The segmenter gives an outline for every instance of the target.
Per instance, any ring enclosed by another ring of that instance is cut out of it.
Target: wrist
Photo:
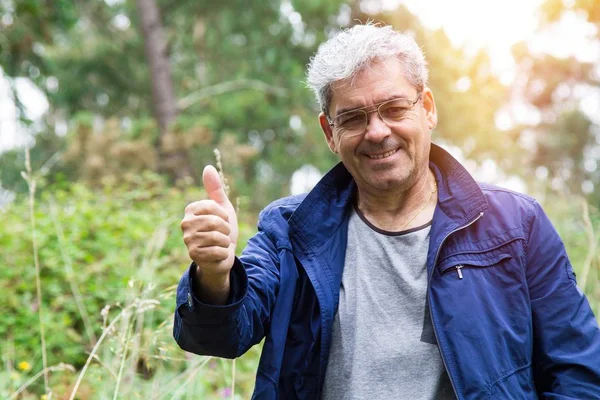
[[[204,271],[196,265],[193,273],[194,277],[193,282],[193,291],[197,298],[201,301],[208,304],[219,305],[225,304],[229,295],[230,285],[230,272],[214,274]]]

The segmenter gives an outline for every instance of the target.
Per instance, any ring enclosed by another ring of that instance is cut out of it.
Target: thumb
[[[204,168],[203,173],[203,181],[204,187],[210,199],[216,202],[221,205],[226,205],[230,204],[229,200],[226,194],[220,177],[218,171],[211,165],[209,165]]]

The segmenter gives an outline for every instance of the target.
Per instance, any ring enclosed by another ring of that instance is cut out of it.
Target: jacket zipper
[[[456,273],[459,279],[463,279],[464,277],[462,271],[465,267],[465,265],[463,264],[457,264],[457,265],[450,267],[446,268],[445,270],[441,272],[441,275],[446,275],[452,273]]]
[[[463,279],[463,275],[461,270],[464,266],[462,264],[460,265],[455,266],[455,268],[457,271],[458,277],[459,279]]]
[[[427,295],[429,305],[430,316],[432,323],[434,334],[440,350],[440,353],[444,367],[450,379],[451,384],[457,399],[460,399],[452,376],[448,368],[445,358],[444,353],[441,349],[441,345],[439,340],[435,323],[433,317],[433,313],[431,305],[430,295],[431,289],[431,279],[442,247],[445,241],[453,234],[470,226],[480,219],[484,214],[483,212],[480,212],[478,216],[467,224],[456,229],[447,234],[443,239],[440,244],[437,250],[433,265],[429,278],[428,288]],[[458,265],[457,269],[459,276],[459,278],[462,279],[462,273]]]

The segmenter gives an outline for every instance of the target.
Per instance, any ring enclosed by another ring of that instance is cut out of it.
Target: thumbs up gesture
[[[203,183],[209,199],[197,201],[188,205],[185,210],[185,215],[181,223],[183,238],[188,250],[189,256],[197,264],[195,291],[202,293],[201,300],[214,304],[224,303],[229,293],[229,273],[234,263],[235,251],[238,235],[238,227],[236,213],[224,190],[220,177],[216,169],[209,165],[203,170]]]

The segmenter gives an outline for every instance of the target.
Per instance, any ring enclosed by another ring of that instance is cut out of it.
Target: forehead
[[[330,110],[334,116],[337,110],[366,106],[396,97],[412,97],[416,91],[408,81],[405,76],[403,67],[400,61],[395,58],[390,58],[385,60],[378,60],[374,61],[364,68],[353,77],[336,82],[332,86],[332,98],[330,106]]]

